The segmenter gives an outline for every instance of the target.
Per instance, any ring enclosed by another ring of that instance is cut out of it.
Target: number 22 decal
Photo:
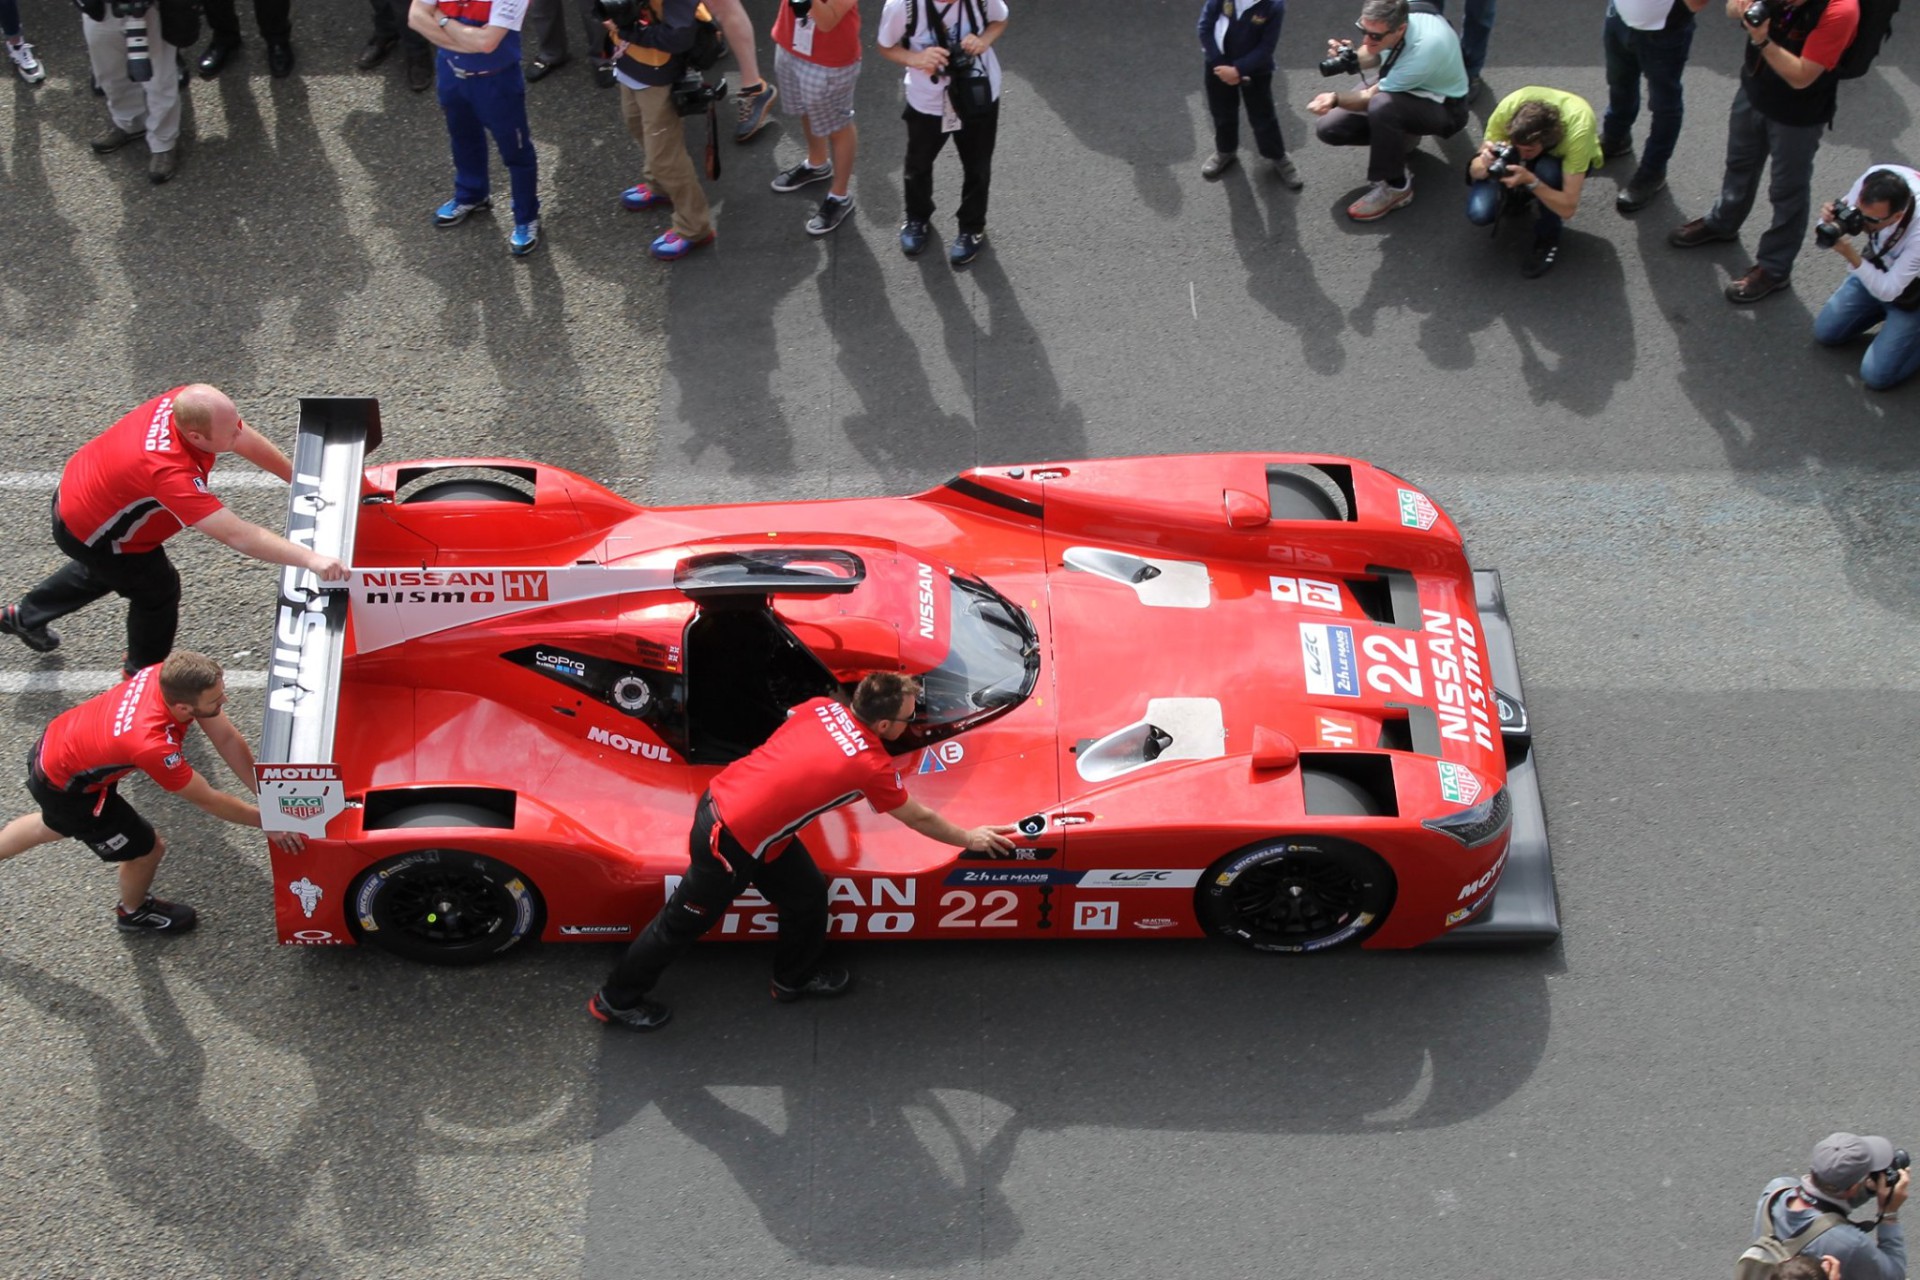
[[[973,891],[955,890],[941,895],[940,904],[942,908],[953,908],[937,922],[939,928],[980,928],[1016,927],[1017,923],[1012,917],[1018,906],[1018,896],[1012,890],[992,890],[977,898]],[[988,913],[977,920],[970,918],[977,908],[986,908]]]
[[[1368,635],[1361,644],[1362,652],[1377,665],[1368,666],[1366,678],[1369,685],[1377,691],[1388,694],[1399,692],[1415,700],[1422,697],[1422,682],[1417,661],[1417,641],[1411,636],[1397,642],[1391,637],[1378,633]]]

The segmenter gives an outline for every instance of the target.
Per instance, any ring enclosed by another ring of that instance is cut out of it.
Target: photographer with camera
[[[1815,318],[1814,337],[1825,346],[1845,345],[1880,324],[1880,331],[1861,358],[1860,375],[1868,389],[1888,390],[1920,371],[1920,247],[1916,247],[1915,213],[1920,203],[1920,169],[1882,164],[1864,172],[1842,200],[1822,206],[1815,242],[1845,258],[1850,273]],[[1864,234],[1866,238],[1858,249],[1849,238]]]
[[[179,75],[180,49],[197,40],[199,17],[188,0],[75,0],[83,15],[83,29],[94,81],[105,98],[111,117],[110,127],[89,141],[94,153],[106,155],[144,137],[149,148],[148,178],[155,185],[169,181],[176,173],[182,112]]]
[[[1196,31],[1203,51],[1203,82],[1214,129],[1214,150],[1202,167],[1202,177],[1215,181],[1237,161],[1240,113],[1243,105],[1259,154],[1270,162],[1282,185],[1298,192],[1304,184],[1296,166],[1287,153],[1274,106],[1271,86],[1275,67],[1274,54],[1285,10],[1284,0],[1205,0]]]
[[[830,181],[829,192],[805,226],[810,235],[823,236],[835,230],[854,208],[849,186],[857,153],[854,97],[861,64],[860,18],[857,0],[780,0],[772,35],[776,46],[776,81],[786,113],[801,116],[808,150],[804,160],[777,175],[770,184],[775,192],[791,192],[820,181]]]
[[[511,255],[518,257],[532,253],[540,239],[537,159],[526,112],[520,36],[528,0],[414,0],[407,17],[410,28],[436,47],[437,95],[445,113],[455,169],[454,195],[433,212],[435,226],[445,229],[461,224],[474,212],[491,208],[486,136],[491,135],[510,178],[514,224],[508,240]]]
[[[1413,191],[1405,157],[1419,135],[1449,137],[1466,124],[1468,83],[1459,41],[1450,24],[1425,0],[1382,0],[1366,0],[1355,26],[1361,42],[1329,40],[1327,57],[1319,66],[1324,77],[1379,67],[1378,82],[1352,89],[1316,95],[1306,106],[1318,118],[1316,133],[1323,142],[1338,146],[1369,146],[1368,192],[1346,209],[1351,220],[1373,221],[1412,201]]]
[[[1500,102],[1488,120],[1483,145],[1468,165],[1469,194],[1466,217],[1476,226],[1494,225],[1505,202],[1533,200],[1537,207],[1533,244],[1521,267],[1523,277],[1536,279],[1556,263],[1563,223],[1576,215],[1587,174],[1604,164],[1593,107],[1572,93],[1531,85],[1515,91]]]
[[[1859,23],[1858,0],[1727,0],[1726,12],[1748,35],[1740,84],[1732,103],[1722,191],[1709,212],[1670,232],[1668,244],[1682,249],[1736,238],[1758,195],[1762,167],[1772,164],[1768,195],[1773,209],[1772,223],[1760,239],[1755,265],[1724,289],[1729,302],[1754,303],[1787,284],[1812,211],[1811,179],[1822,133],[1832,120],[1837,103],[1836,78],[1832,73],[1853,40]]]
[[[596,0],[596,8],[613,43],[613,66],[627,130],[645,149],[645,178],[622,193],[622,206],[634,211],[671,206],[674,224],[650,243],[650,255],[661,261],[675,261],[716,240],[709,205],[686,146],[685,128],[675,96],[710,92],[695,72],[686,88],[676,88],[689,74],[685,55],[694,43],[696,19],[701,15],[697,0]]]
[[[904,118],[908,129],[903,178],[905,217],[899,233],[902,252],[912,258],[926,249],[934,209],[932,166],[951,134],[963,169],[962,197],[957,216],[958,230],[949,250],[949,262],[957,268],[973,261],[986,239],[986,219],[1000,106],[1001,70],[992,46],[1006,28],[1008,13],[1004,0],[888,0],[878,23],[877,45],[883,57],[906,68]]]
[[[1844,1280],[1905,1280],[1907,1259],[1899,1212],[1909,1193],[1909,1157],[1883,1137],[1865,1137],[1840,1131],[1822,1140],[1814,1149],[1806,1176],[1776,1178],[1766,1186],[1756,1208],[1754,1231],[1757,1239],[1742,1259],[1779,1258],[1784,1245],[1797,1245],[1793,1252],[1814,1258],[1833,1257]],[[1879,1212],[1875,1222],[1852,1222],[1850,1213],[1872,1201]]]

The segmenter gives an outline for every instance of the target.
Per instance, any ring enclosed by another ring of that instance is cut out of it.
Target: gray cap
[[[1809,1170],[1811,1178],[1822,1187],[1833,1192],[1843,1191],[1871,1175],[1887,1168],[1892,1163],[1894,1148],[1887,1138],[1875,1136],[1862,1136],[1846,1132],[1837,1132],[1820,1141],[1813,1150]]]

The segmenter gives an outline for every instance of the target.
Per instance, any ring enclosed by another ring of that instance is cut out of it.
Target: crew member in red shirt
[[[910,677],[882,671],[865,676],[854,692],[851,708],[830,697],[799,704],[765,744],[719,772],[699,801],[689,843],[690,867],[668,902],[629,949],[601,990],[589,998],[589,1012],[602,1022],[650,1032],[670,1020],[668,1007],[645,998],[667,966],[708,929],[749,885],[757,887],[780,913],[771,995],[780,1002],[845,994],[852,982],[846,968],[819,964],[825,949],[828,913],[828,883],[795,833],[820,815],[864,796],[874,807],[927,837],[974,852],[1010,852],[1013,826],[960,827],[905,793],[897,763],[883,745],[900,737],[914,716],[920,690]]]
[[[230,512],[207,486],[217,455],[231,451],[288,482],[292,465],[281,451],[243,421],[231,399],[210,385],[180,386],[140,406],[84,446],[68,461],[53,500],[53,538],[71,560],[15,604],[0,609],[0,629],[42,653],[58,648],[61,638],[48,624],[113,592],[128,600],[126,675],[166,659],[177,632],[180,580],[162,544],[186,524],[255,559],[307,569],[326,579],[345,579],[348,571],[338,560],[301,547]]]
[[[120,897],[115,924],[123,932],[192,930],[198,917],[191,907],[154,898],[148,893],[167,844],[117,790],[118,780],[137,769],[214,816],[239,825],[260,826],[257,805],[216,789],[185,760],[182,742],[197,722],[219,755],[250,790],[254,788],[254,757],[247,742],[222,709],[226,696],[222,667],[206,655],[181,650],[161,665],[141,669],[125,682],[65,712],[49,724],[30,755],[27,787],[40,809],[0,827],[0,861],[68,836],[83,841],[103,860],[118,866]],[[269,839],[285,852],[299,852],[305,841],[294,833],[271,833]]]

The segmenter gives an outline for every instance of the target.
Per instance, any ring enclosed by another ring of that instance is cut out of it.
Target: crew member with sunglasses
[[[1861,228],[1856,233],[1834,223],[1836,208],[1831,202],[1821,208],[1822,222],[1840,231],[1831,248],[1849,263],[1849,275],[1816,316],[1813,335],[1825,346],[1846,345],[1879,324],[1880,330],[1863,355],[1859,369],[1863,383],[1871,390],[1888,390],[1920,371],[1920,246],[1916,246],[1916,209],[1920,207],[1920,171],[1906,166],[1880,165],[1863,172],[1843,200],[1859,212]],[[1865,241],[1857,248],[1849,236],[1864,233]]]

